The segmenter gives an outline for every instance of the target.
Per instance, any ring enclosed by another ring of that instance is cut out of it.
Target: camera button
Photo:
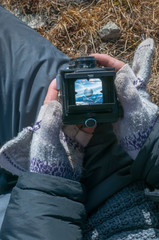
[[[95,127],[97,124],[97,123],[96,119],[92,118],[90,118],[86,120],[85,123],[86,127],[91,128],[91,127]]]

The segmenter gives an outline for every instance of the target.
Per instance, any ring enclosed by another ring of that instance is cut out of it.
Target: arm
[[[117,74],[115,84],[119,100],[121,102],[124,112],[124,117],[117,122],[113,124],[113,128],[116,135],[119,143],[131,157],[131,158],[135,160],[132,165],[131,173],[134,179],[143,179],[152,187],[159,187],[158,174],[159,165],[158,162],[158,127],[159,123],[158,118],[158,106],[152,103],[149,95],[146,91],[146,86],[151,74],[151,61],[152,55],[154,51],[154,44],[153,40],[149,38],[141,43],[138,47],[135,53],[133,61],[132,68],[127,64],[125,64],[105,54],[94,54],[94,56],[98,58],[99,64],[109,67],[113,66],[117,69]]]
[[[63,178],[56,177],[45,174],[29,173],[25,173],[20,177],[16,186],[13,190],[8,208],[7,209],[0,236],[4,240],[29,240],[38,239],[45,240],[43,239],[52,240],[78,240],[82,239],[82,226],[85,221],[84,196],[82,187],[80,183]]]
[[[1,233],[2,239],[29,239],[78,239],[82,239],[82,226],[85,218],[84,197],[82,186],[79,182],[81,172],[81,168],[83,153],[79,151],[77,144],[74,146],[68,144],[75,144],[75,143],[67,139],[61,129],[61,117],[62,111],[61,104],[54,100],[42,107],[38,117],[37,123],[32,129],[30,128],[31,133],[30,162],[30,171],[22,174],[21,175],[15,188],[13,189],[10,202],[4,220]],[[10,226],[10,230],[8,232],[8,225]],[[27,148],[23,145],[25,149]],[[21,153],[23,152],[21,148]]]
[[[151,60],[154,50],[154,40],[149,38],[142,42],[138,47],[135,53],[133,61],[132,68],[127,64],[122,64],[120,61],[111,59],[108,62],[108,57],[106,56],[105,64],[108,66],[116,66],[116,70],[118,70],[115,81],[115,85],[118,97],[124,111],[124,117],[113,124],[113,128],[118,140],[120,144],[131,157],[135,160],[139,152],[149,135],[157,119],[158,115],[158,106],[152,103],[149,95],[146,91],[146,86],[151,74]],[[104,57],[99,58],[99,63],[103,63]]]
[[[29,126],[34,123],[45,97],[49,85],[51,81],[57,74],[59,70],[67,65],[69,58],[63,53],[56,49],[54,45],[50,43],[47,39],[43,37],[36,31],[32,29],[4,8],[0,6],[0,21],[1,25],[0,38],[0,51],[1,55],[0,62],[0,109],[1,107],[0,116],[0,146],[14,137],[25,127]]]

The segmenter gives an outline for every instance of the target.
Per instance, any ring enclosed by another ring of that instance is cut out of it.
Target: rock
[[[33,14],[23,15],[25,14],[21,11],[17,9],[13,11],[14,16],[15,15],[24,22],[31,27],[31,28],[36,29],[40,27],[42,27],[46,24],[45,23],[41,16],[37,14]]]
[[[119,39],[120,35],[121,35],[121,31],[119,27],[113,22],[108,22],[99,32],[99,34],[103,42],[104,41],[115,40]]]

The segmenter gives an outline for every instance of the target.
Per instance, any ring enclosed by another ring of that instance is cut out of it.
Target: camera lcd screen
[[[74,82],[75,86],[75,104],[78,105],[87,105],[102,104],[103,102],[102,84],[102,83],[101,79],[97,78],[93,78],[91,79],[78,79]]]

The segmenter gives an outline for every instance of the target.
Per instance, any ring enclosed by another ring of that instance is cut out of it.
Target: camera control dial
[[[90,118],[86,120],[85,123],[86,127],[91,128],[91,127],[95,127],[97,124],[97,123],[96,119],[92,118]]]

